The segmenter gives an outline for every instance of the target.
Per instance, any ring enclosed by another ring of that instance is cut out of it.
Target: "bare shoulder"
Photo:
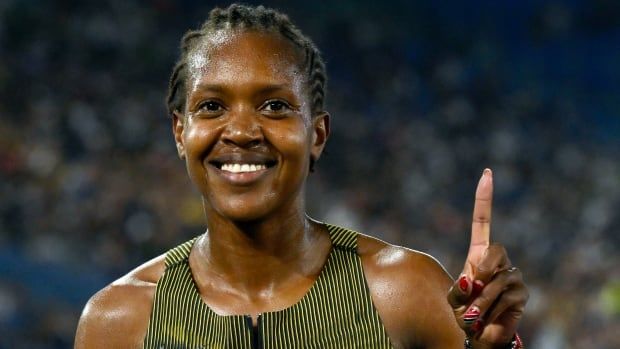
[[[452,279],[440,263],[433,257],[425,253],[400,246],[390,244],[376,238],[361,234],[358,238],[358,252],[361,257],[367,281],[376,301],[388,301],[405,296],[409,299],[423,298],[428,301],[429,296],[428,292],[444,297],[452,283]],[[399,299],[398,306],[403,306]]]
[[[147,328],[157,281],[163,273],[165,256],[161,255],[143,264],[99,291],[87,302],[79,321],[75,342],[75,348],[110,348],[114,347],[133,348],[141,348],[144,336]]]
[[[438,281],[448,281],[451,285],[451,278],[447,272],[439,262],[433,257],[428,254],[401,246],[393,245],[374,237],[362,234],[358,234],[358,252],[367,265],[382,272],[397,272],[401,278],[404,272],[413,277],[424,275],[427,277],[437,276]],[[401,269],[405,267],[410,269],[413,268],[415,272],[409,273]]]
[[[437,347],[457,347],[456,342],[462,346],[463,335],[455,320],[446,298],[453,281],[449,274],[435,258],[422,252],[399,246],[389,244],[376,238],[360,234],[358,238],[358,252],[361,259],[373,302],[394,345],[401,348],[414,347],[432,348]]]

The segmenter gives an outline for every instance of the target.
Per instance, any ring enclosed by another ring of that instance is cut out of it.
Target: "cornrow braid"
[[[176,111],[181,113],[185,109],[186,87],[188,72],[188,55],[196,47],[196,43],[220,30],[227,29],[244,29],[278,33],[291,42],[302,53],[304,58],[300,68],[307,73],[307,86],[311,99],[311,110],[314,115],[324,109],[325,92],[327,79],[324,62],[319,51],[312,41],[299,30],[289,19],[286,15],[272,9],[261,6],[254,7],[232,3],[227,9],[215,8],[209,13],[209,17],[198,30],[189,30],[182,38],[180,47],[181,55],[174,68],[170,78],[166,103],[169,115]]]

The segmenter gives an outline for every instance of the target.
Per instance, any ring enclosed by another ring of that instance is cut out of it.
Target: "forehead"
[[[297,85],[303,83],[304,74],[300,71],[303,60],[300,53],[290,41],[275,33],[251,31],[238,31],[225,29],[217,31],[199,42],[190,52],[188,56],[188,65],[191,85],[206,83],[213,84],[259,82]]]

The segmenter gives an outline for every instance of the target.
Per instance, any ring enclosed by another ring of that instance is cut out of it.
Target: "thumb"
[[[448,292],[447,298],[448,302],[456,313],[465,312],[465,306],[468,305],[474,286],[471,278],[466,274],[461,274],[459,278],[457,279]]]

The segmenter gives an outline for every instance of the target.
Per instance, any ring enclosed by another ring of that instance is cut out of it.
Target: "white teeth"
[[[221,170],[234,173],[251,172],[253,172],[266,169],[266,166],[262,164],[240,164],[236,163],[234,164],[224,164],[221,166]]]

